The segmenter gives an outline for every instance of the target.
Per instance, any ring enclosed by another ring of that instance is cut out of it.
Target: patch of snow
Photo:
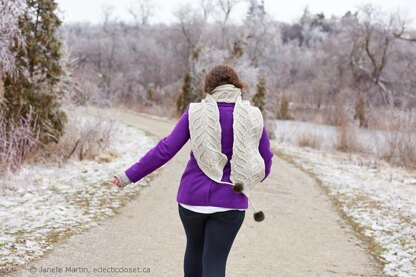
[[[359,227],[363,229],[366,236],[370,237],[381,247],[375,255],[385,264],[384,269],[385,274],[392,276],[405,277],[416,276],[416,184],[416,176],[414,172],[380,162],[375,165],[371,160],[366,160],[363,156],[336,152],[321,151],[309,148],[303,148],[285,143],[272,141],[273,148],[288,156],[297,166],[319,178],[323,185],[329,189],[329,193],[338,199],[341,204],[341,208]]]
[[[7,270],[16,266],[26,263],[32,259],[41,256],[47,250],[53,248],[53,243],[68,234],[77,233],[97,225],[96,221],[115,214],[116,209],[139,192],[142,186],[146,186],[149,178],[145,178],[134,184],[131,184],[121,189],[110,183],[112,176],[119,173],[135,162],[149,150],[156,142],[155,138],[146,136],[144,132],[118,122],[113,126],[117,132],[117,136],[111,144],[109,151],[119,154],[107,162],[99,162],[92,160],[72,161],[62,166],[26,165],[12,178],[13,185],[2,187],[12,187],[16,189],[3,189],[0,193],[0,270]]]

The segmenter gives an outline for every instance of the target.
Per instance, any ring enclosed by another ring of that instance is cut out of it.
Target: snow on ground
[[[308,135],[314,136],[319,140],[320,146],[319,148],[323,150],[329,150],[336,149],[337,133],[337,129],[335,126],[306,122],[290,120],[273,120],[275,134],[278,141],[289,143],[297,146],[301,136]],[[364,128],[354,128],[357,142],[361,147],[360,148],[367,153],[377,156],[383,153],[389,146],[389,133],[385,131],[362,129]],[[411,140],[415,142],[416,144],[416,140]]]
[[[97,224],[96,221],[115,214],[115,210],[128,200],[136,196],[143,186],[147,185],[152,174],[136,183],[129,185],[122,189],[110,183],[111,177],[134,163],[150,149],[156,142],[154,138],[148,137],[141,131],[118,122],[113,127],[118,133],[108,153],[104,153],[105,158],[98,161],[91,160],[77,161],[72,161],[61,167],[53,166],[26,166],[13,178],[12,182],[25,183],[24,187],[19,184],[15,190],[9,189],[0,190],[0,272],[9,270],[15,266],[24,264],[34,258],[41,256],[47,250],[52,248],[54,243],[69,235],[83,231]]]
[[[408,171],[400,168],[394,167],[382,162],[364,158],[363,156],[341,153],[334,151],[321,151],[309,148],[303,148],[274,140],[271,145],[299,167],[317,177],[332,196],[338,200],[344,213],[363,231],[364,235],[372,239],[377,246],[373,251],[373,255],[384,263],[384,271],[387,275],[403,277],[416,276],[416,172]]]

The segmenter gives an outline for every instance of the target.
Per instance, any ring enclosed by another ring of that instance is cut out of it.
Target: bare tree
[[[97,49],[96,61],[98,70],[98,75],[100,78],[100,84],[104,89],[106,98],[110,99],[111,85],[117,71],[116,69],[118,46],[119,46],[118,37],[120,33],[117,23],[117,19],[115,15],[114,16],[115,7],[107,3],[101,6],[102,13],[103,19],[103,29],[105,36],[99,39],[95,42]]]
[[[199,15],[197,10],[191,8],[187,5],[181,5],[175,12],[175,16],[178,21],[178,26],[187,43],[189,52],[191,52],[200,44],[204,34],[205,26],[205,21],[201,19],[200,15]]]
[[[222,43],[222,44],[223,49],[226,45],[229,50],[230,48],[228,37],[228,29],[227,25],[232,11],[237,4],[241,2],[241,0],[216,0],[218,1],[218,5],[223,14],[222,25],[222,36],[223,34]]]
[[[105,27],[112,23],[116,21],[116,19],[114,15],[115,7],[112,5],[106,2],[102,4],[101,4],[100,8],[101,10],[101,14],[104,27]]]
[[[251,1],[251,5],[247,16],[244,22],[244,43],[252,66],[258,67],[265,56],[267,47],[274,48],[269,44],[273,44],[276,46],[275,42],[276,42],[273,38],[277,36],[280,41],[280,31],[275,23],[266,12],[265,8],[263,3],[260,4],[255,1]]]
[[[283,24],[268,17],[260,0],[254,1],[242,24],[232,24],[230,14],[239,1],[219,1],[198,0],[195,5],[183,5],[175,12],[176,22],[170,25],[149,25],[139,30],[134,24],[114,20],[114,14],[107,12],[107,25],[72,25],[73,37],[70,42],[74,49],[73,55],[78,58],[74,75],[83,77],[79,84],[101,99],[118,100],[140,104],[146,96],[146,91],[150,83],[154,84],[154,106],[170,107],[185,81],[184,73],[188,73],[191,92],[200,87],[203,70],[213,63],[224,62],[233,65],[247,85],[245,91],[247,98],[252,96],[260,73],[266,75],[271,93],[267,101],[276,100],[283,93],[292,99],[291,106],[306,109],[295,116],[312,119],[316,114],[325,117],[339,98],[342,103],[353,103],[356,93],[362,93],[368,101],[368,109],[373,109],[375,105],[392,105],[412,108],[416,103],[416,49],[412,43],[414,37],[405,20],[395,15],[382,16],[378,10],[369,8],[356,12],[348,12],[342,17],[327,18],[322,14],[306,14],[293,24]],[[276,109],[276,105],[267,105],[266,109]],[[218,4],[213,8],[212,3]],[[216,22],[209,21],[215,18]]]
[[[136,0],[130,4],[129,12],[132,16],[135,21],[138,22],[143,25],[148,25],[151,18],[154,14],[155,6],[152,0]]]
[[[381,96],[384,104],[394,105],[394,93],[391,82],[385,74],[386,68],[393,52],[393,47],[396,40],[404,38],[406,24],[398,19],[401,17],[397,14],[392,14],[386,19],[382,17],[380,12],[375,6],[367,4],[361,8],[361,22],[356,21],[355,26],[352,26],[350,37],[352,44],[350,59],[350,63],[352,67],[353,73],[357,82],[367,81],[376,85],[380,90]],[[407,41],[412,41],[412,39],[407,39]]]

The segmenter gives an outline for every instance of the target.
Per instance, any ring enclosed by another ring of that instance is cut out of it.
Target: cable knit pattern
[[[247,190],[261,181],[265,175],[265,166],[264,161],[258,149],[263,129],[263,118],[261,112],[258,108],[251,105],[249,101],[241,99],[241,90],[232,85],[226,85],[218,86],[199,103],[191,103],[189,107],[189,121],[190,135],[192,150],[199,166],[206,175],[216,182],[233,185],[239,182],[245,185],[244,193],[247,195]],[[230,162],[231,166],[231,173],[230,178],[232,183],[221,181],[224,168],[228,160],[226,156],[221,152],[221,126],[219,122],[219,114],[218,107],[216,102],[222,102],[235,103],[233,115],[233,154]]]
[[[243,183],[244,186],[250,188],[259,183],[265,176],[265,167],[264,160],[258,150],[260,138],[261,138],[263,127],[263,119],[261,111],[256,107],[250,105],[249,101],[238,98],[236,104],[235,109],[233,114],[234,118],[233,125],[234,136],[233,149],[233,155],[231,161],[231,171],[230,180],[234,183]]]
[[[213,90],[212,90],[211,94],[207,94],[207,97],[214,99],[214,101],[218,102],[235,103],[240,96],[241,99],[241,90],[233,85],[227,84],[226,85],[222,85],[217,87]]]
[[[191,141],[194,155],[201,170],[209,177],[215,181],[221,182],[224,167],[228,161],[227,156],[220,151],[221,147],[221,133],[217,133],[221,128],[219,121],[219,113],[217,105],[215,101],[208,101],[211,99],[204,99],[199,103],[190,103],[189,110],[189,117],[190,121],[189,128]]]

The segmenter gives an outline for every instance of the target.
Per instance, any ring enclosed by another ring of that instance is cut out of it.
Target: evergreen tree
[[[236,59],[234,60],[241,58],[243,56],[244,52],[242,45],[242,43],[239,39],[238,41],[234,42],[232,53],[232,59]]]
[[[203,81],[203,77],[205,73],[204,65],[202,67],[200,63],[201,52],[203,51],[202,47],[195,47],[192,52],[190,58],[189,65],[184,77],[184,80],[181,94],[177,100],[177,111],[180,115],[185,111],[187,106],[192,102],[198,102],[204,97],[204,93],[202,89]]]
[[[277,116],[278,119],[287,120],[291,119],[291,117],[289,114],[289,99],[284,95],[283,94],[280,98],[279,104],[279,108]]]
[[[63,72],[60,62],[61,54],[61,43],[56,34],[57,29],[62,23],[56,14],[57,4],[54,0],[27,0],[28,9],[19,20],[19,25],[26,42],[25,48],[18,46],[12,49],[16,56],[16,67],[23,69],[14,76],[5,75],[4,80],[4,96],[5,100],[2,104],[5,118],[13,122],[17,122],[28,113],[31,105],[37,120],[40,141],[44,143],[51,141],[58,141],[63,132],[63,127],[66,120],[66,114],[59,109],[59,101],[63,93],[57,89],[57,85]]]
[[[191,99],[190,93],[191,87],[190,76],[188,72],[186,72],[184,78],[182,89],[182,92],[177,100],[176,107],[177,105],[177,112],[180,114],[182,114],[185,110],[187,106],[191,101],[190,99]]]
[[[153,83],[149,83],[147,89],[146,94],[146,98],[145,105],[150,107],[154,100],[154,96],[156,91],[155,85]]]
[[[264,110],[265,104],[266,86],[266,80],[264,76],[261,76],[257,85],[257,89],[256,93],[253,97],[252,100],[253,104],[257,107],[263,112]]]

